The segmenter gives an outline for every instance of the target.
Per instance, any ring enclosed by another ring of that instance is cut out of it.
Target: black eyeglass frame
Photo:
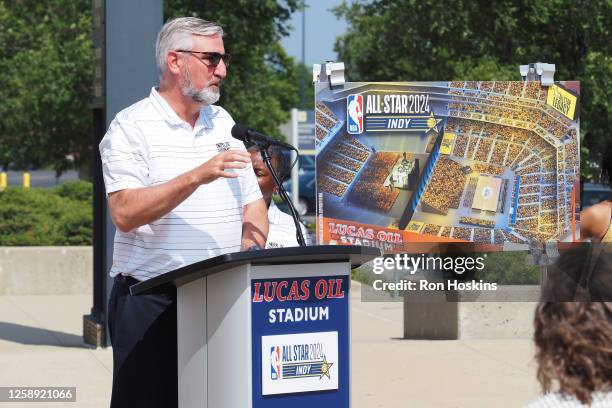
[[[186,50],[174,50],[177,52],[193,54],[201,54],[205,56],[208,61],[208,64],[204,58],[196,58],[208,67],[215,67],[219,64],[222,59],[227,67],[232,56],[228,53],[223,54],[216,52],[206,52]]]

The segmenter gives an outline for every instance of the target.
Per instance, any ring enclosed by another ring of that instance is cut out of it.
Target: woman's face
[[[250,151],[251,156],[253,168],[262,194],[267,206],[271,205],[270,204],[272,195],[273,195],[277,188],[275,184],[274,180],[268,168],[262,159],[260,152],[256,151]],[[275,159],[272,159],[272,165],[276,167]]]

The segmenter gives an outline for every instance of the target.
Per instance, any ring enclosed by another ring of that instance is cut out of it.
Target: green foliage
[[[345,17],[349,26],[349,30],[335,41],[340,60],[346,63],[348,76],[353,81],[421,81],[444,80],[519,80],[518,65],[539,61],[557,64],[555,78],[563,80],[581,80],[581,134],[583,138],[582,161],[582,172],[586,179],[593,179],[598,169],[591,164],[599,162],[601,152],[611,141],[607,125],[612,121],[610,105],[612,100],[609,85],[612,74],[610,30],[612,23],[612,2],[608,0],[575,1],[567,0],[538,0],[464,1],[442,2],[438,0],[374,0],[345,3],[335,9],[336,15]]]
[[[72,182],[67,182],[55,188],[55,192],[59,197],[67,198],[72,200],[81,201],[89,204],[93,204],[93,191],[92,184],[88,182],[82,181],[76,181]]]
[[[0,167],[10,166],[17,168],[52,166],[58,174],[72,167],[85,165],[91,160],[92,120],[91,108],[93,72],[91,0],[56,0],[49,2],[38,2],[30,0],[1,0],[0,5],[0,124]],[[280,38],[289,32],[287,22],[291,14],[300,4],[298,0],[288,0],[284,2],[249,0],[226,2],[194,0],[165,0],[165,18],[190,15],[196,15],[219,22],[227,32],[225,39],[227,48],[234,56],[224,88],[221,103],[237,121],[279,137],[278,125],[289,120],[289,109],[299,105],[299,86],[300,66],[282,50],[279,44]],[[68,161],[65,155],[75,153],[75,162]],[[308,86],[311,95],[306,100],[313,104],[312,87]]]
[[[51,2],[19,1],[0,1],[0,101],[0,146],[0,166],[12,165],[20,168],[52,165],[58,173],[89,158],[91,135],[91,85],[93,76],[91,31],[92,27],[91,0],[56,0]],[[66,153],[77,153],[76,162],[72,163],[66,159]]]
[[[91,183],[81,181],[67,183],[54,189],[38,189],[24,190],[20,188],[11,188],[4,192],[0,193],[0,246],[76,245],[92,245],[93,236],[92,225],[92,203],[93,191]]]
[[[165,17],[170,18],[190,15],[217,22],[223,27],[225,48],[232,54],[232,60],[222,91],[220,105],[227,109],[237,122],[246,124],[262,132],[281,138],[277,125],[289,121],[289,109],[299,106],[299,86],[300,66],[284,52],[279,43],[281,37],[288,34],[289,27],[287,23],[291,13],[301,5],[298,0],[275,1],[243,0],[222,2],[201,0],[165,0]],[[310,96],[305,97],[312,108],[314,98],[311,90]],[[308,88],[312,87],[307,75]]]
[[[527,252],[519,251],[508,251],[506,252],[495,252],[486,254],[484,262],[485,266],[482,272],[477,273],[477,278],[482,279],[488,282],[496,282],[501,285],[518,285],[539,284],[540,274],[538,266],[526,264]]]
[[[374,281],[380,277],[372,272],[372,268],[370,264],[365,264],[357,268],[351,270],[351,279],[359,282],[365,285],[372,286]]]

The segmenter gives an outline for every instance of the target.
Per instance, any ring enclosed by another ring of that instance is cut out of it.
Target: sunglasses
[[[176,52],[188,53],[194,55],[198,59],[205,65],[208,67],[216,67],[222,59],[227,67],[231,58],[229,53],[222,54],[217,52],[202,52],[186,50],[176,50]],[[203,57],[197,57],[196,54],[201,54]]]

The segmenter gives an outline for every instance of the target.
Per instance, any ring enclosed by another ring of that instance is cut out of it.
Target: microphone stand
[[[271,158],[267,149],[271,145],[268,143],[259,143],[260,151],[262,158],[269,170],[278,188],[279,192],[281,196],[284,201],[288,206],[296,228],[296,237],[300,247],[306,246],[305,240],[301,228],[301,226],[297,212],[294,206],[287,193],[274,170],[271,162]]]

